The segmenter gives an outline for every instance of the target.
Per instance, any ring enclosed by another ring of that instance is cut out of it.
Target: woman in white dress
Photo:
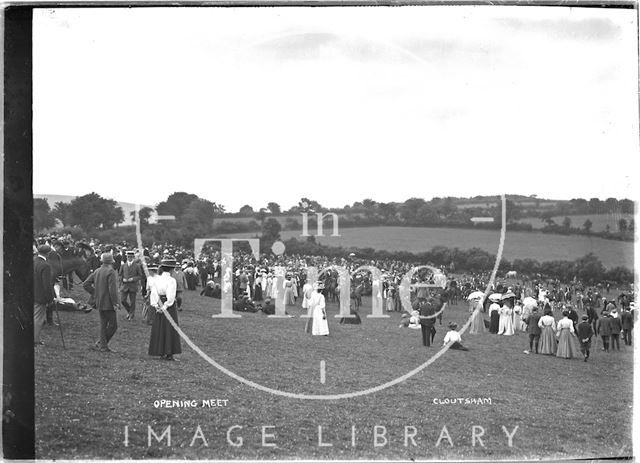
[[[471,334],[477,334],[485,332],[484,319],[482,315],[482,309],[483,307],[482,298],[478,298],[470,301],[470,310],[472,313],[472,317],[469,332]]]
[[[311,297],[307,302],[312,314],[312,327],[311,334],[316,335],[327,336],[329,333],[327,317],[325,307],[325,298],[321,291],[325,288],[323,282],[317,282],[315,285],[316,291],[312,293]]]
[[[504,335],[509,336],[514,335],[513,312],[513,306],[515,298],[515,294],[508,292],[503,295],[503,305],[500,311],[500,317],[498,335]]]

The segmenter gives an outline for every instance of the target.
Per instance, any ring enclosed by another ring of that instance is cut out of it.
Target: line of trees
[[[501,227],[502,213],[501,201],[495,200],[495,206],[487,208],[460,208],[456,206],[456,197],[434,198],[428,201],[421,198],[411,198],[401,203],[387,203],[366,199],[339,209],[324,208],[318,201],[305,197],[287,211],[283,211],[279,204],[271,202],[256,212],[249,204],[242,207],[239,214],[227,214],[224,206],[185,192],[174,192],[165,200],[156,205],[155,211],[161,216],[173,216],[175,220],[163,222],[164,227],[154,227],[154,234],[158,239],[184,236],[187,240],[194,236],[202,236],[214,233],[224,234],[260,231],[267,218],[285,215],[297,215],[304,212],[334,212],[340,215],[340,227],[391,226],[477,228],[497,229]],[[57,202],[52,211],[45,199],[34,199],[34,227],[36,232],[53,227],[57,218],[66,227],[80,227],[85,233],[111,229],[124,221],[123,211],[114,200],[106,199],[94,193],[75,198],[71,203]],[[607,239],[634,240],[635,225],[632,219],[619,218],[616,230],[592,231],[592,222],[588,220],[580,227],[573,227],[569,214],[560,225],[551,218],[559,211],[546,211],[541,218],[545,227],[537,230],[530,223],[517,222],[522,216],[522,209],[513,200],[507,199],[506,204],[507,229],[511,231],[539,231],[545,233],[590,235]],[[604,201],[592,197],[592,200],[576,199],[563,203],[571,206],[571,212],[580,212],[616,210],[633,212],[633,201],[610,198]],[[140,222],[146,226],[155,209],[145,206],[139,212]],[[289,216],[283,225],[285,229],[301,229],[301,220]],[[479,216],[492,217],[494,222],[474,224],[470,218]],[[309,226],[316,227],[315,216],[310,215]],[[236,217],[251,218],[252,220],[232,220]],[[215,221],[221,217],[225,217],[224,221]]]
[[[52,210],[45,198],[34,198],[34,227],[37,232],[54,226],[57,218],[65,227],[78,227],[87,232],[100,229],[109,229],[124,221],[124,214],[122,209],[115,200],[104,198],[93,192],[73,199],[70,203],[56,202]]]
[[[427,262],[436,266],[448,266],[453,263],[457,272],[482,272],[493,268],[497,256],[479,248],[473,248],[465,250],[440,246],[435,247],[429,251],[418,253],[412,253],[404,251],[393,252],[368,248],[348,248],[323,246],[315,241],[312,236],[305,241],[298,241],[294,237],[285,242],[287,254],[314,255],[322,255],[332,257],[342,257],[351,252],[355,253],[357,257],[369,260],[381,260],[388,259],[419,263]],[[571,281],[575,278],[589,284],[594,284],[604,281],[608,281],[618,284],[631,284],[634,280],[633,272],[626,267],[618,266],[607,270],[600,260],[590,252],[585,256],[573,261],[566,261],[562,260],[541,262],[534,259],[516,259],[511,262],[505,259],[501,260],[498,271],[501,276],[509,270],[516,270],[521,275],[528,275],[533,278],[556,279],[565,282]]]

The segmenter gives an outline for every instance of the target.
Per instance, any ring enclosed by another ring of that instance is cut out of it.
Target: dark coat
[[[34,302],[38,304],[48,304],[54,301],[55,296],[51,268],[47,261],[41,257],[37,256],[34,259]]]
[[[622,329],[627,330],[633,330],[634,320],[633,314],[629,311],[626,311],[621,314]]]
[[[144,275],[141,265],[138,261],[132,261],[130,265],[126,260],[121,265],[118,271],[120,285],[120,290],[123,292],[137,292],[139,283],[142,279]],[[134,278],[132,282],[125,282],[125,280],[130,278]]]
[[[115,270],[107,264],[103,264],[100,268],[91,274],[83,284],[84,289],[95,297],[95,304],[97,309],[103,311],[119,308],[119,300],[117,280],[118,276]]]
[[[577,336],[579,340],[579,341],[583,342],[583,340],[588,339],[589,339],[594,335],[592,325],[587,321],[578,324],[577,329]]]
[[[607,316],[604,316],[598,320],[596,327],[597,334],[601,336],[610,336],[612,332],[611,318]]]
[[[425,318],[421,318],[424,317],[433,316],[436,312],[435,306],[434,306],[433,302],[425,300],[418,299],[419,302],[416,309],[419,311],[421,319],[421,324],[427,326],[431,326],[435,325],[436,319],[435,317]]]
[[[540,321],[541,316],[539,313],[535,312],[530,315],[526,321],[527,325],[527,332],[528,334],[539,335],[541,334],[541,329],[538,325],[539,319]]]
[[[91,272],[96,271],[101,265],[99,258],[94,254],[87,258],[87,263]]]
[[[611,334],[615,335],[619,335],[622,330],[622,324],[621,319],[620,317],[614,318],[612,317],[610,318],[611,322],[611,326],[612,332]]]

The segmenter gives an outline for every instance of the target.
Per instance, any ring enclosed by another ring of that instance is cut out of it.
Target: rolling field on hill
[[[498,230],[484,230],[440,228],[384,227],[367,227],[363,228],[344,228],[340,230],[341,237],[327,236],[330,231],[325,231],[325,236],[316,239],[323,244],[347,247],[373,248],[377,250],[408,251],[417,253],[429,250],[436,246],[465,249],[477,247],[492,253],[497,253],[500,235]],[[507,232],[503,257],[508,260],[531,258],[539,261],[564,260],[574,260],[589,253],[596,255],[607,268],[618,266],[633,268],[633,243],[580,236],[573,236],[520,232]],[[292,237],[300,238],[300,231],[281,231],[282,240],[286,240]],[[227,235],[231,237],[248,237],[256,235],[251,233]]]
[[[592,226],[591,230],[594,232],[604,232],[608,224],[612,233],[618,230],[618,221],[624,218],[627,222],[634,217],[632,214],[619,214],[594,214],[574,215],[568,216],[571,221],[571,226],[575,228],[582,228],[587,219],[592,222]],[[542,229],[545,225],[542,219],[535,217],[528,217],[518,220],[518,222],[531,224],[536,229]],[[565,216],[555,216],[551,218],[560,226],[563,222]]]

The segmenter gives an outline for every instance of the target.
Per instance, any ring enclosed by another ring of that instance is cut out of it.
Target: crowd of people
[[[553,355],[566,359],[582,357],[585,362],[589,359],[593,338],[599,336],[602,340],[602,351],[620,350],[619,339],[622,333],[625,345],[631,346],[634,321],[637,316],[636,303],[628,298],[629,294],[621,293],[619,313],[616,300],[598,299],[599,304],[591,301],[582,304],[579,309],[584,314],[580,315],[570,302],[552,304],[548,296],[550,292],[539,285],[525,288],[519,299],[509,286],[505,293],[493,293],[485,300],[481,293],[470,296],[470,310],[473,314],[470,332],[474,334],[484,332],[486,327],[491,334],[510,336],[520,332],[529,334],[529,348],[525,353]],[[487,311],[490,319],[483,321],[481,315]],[[556,319],[557,312],[561,313],[560,319]],[[599,314],[596,308],[601,309]]]
[[[604,351],[618,349],[621,332],[626,345],[630,345],[635,309],[632,292],[623,290],[616,298],[607,297],[612,288],[606,283],[588,286],[578,281],[561,283],[542,279],[518,280],[510,284],[498,281],[489,288],[490,295],[485,301],[484,292],[489,284],[490,272],[458,275],[441,284],[438,277],[444,276],[444,270],[425,265],[413,273],[416,263],[390,259],[370,261],[351,254],[340,258],[263,253],[256,256],[248,250],[235,250],[231,256],[224,256],[219,249],[206,245],[197,257],[192,249],[159,243],[141,249],[126,243],[102,244],[94,240],[75,241],[69,236],[48,236],[38,237],[34,245],[36,267],[35,343],[40,344],[40,330],[46,319],[50,323],[50,307],[57,299],[55,292],[44,283],[49,279],[71,290],[73,279],[65,275],[47,275],[47,259],[51,252],[63,257],[82,254],[91,274],[82,284],[90,296],[87,306],[100,312],[100,338],[92,348],[105,352],[112,351],[108,344],[118,328],[115,310],[124,309],[127,322],[136,318],[136,300],[140,292],[143,302],[143,317],[152,327],[148,354],[171,360],[180,352],[180,339],[175,330],[185,291],[198,291],[202,297],[221,298],[230,292],[233,298],[233,310],[273,315],[280,300],[285,307],[300,306],[309,313],[308,332],[327,336],[326,303],[338,301],[344,286],[350,286],[349,299],[355,314],[365,294],[378,299],[387,312],[405,312],[403,325],[422,330],[422,344],[428,347],[433,344],[438,319],[442,325],[443,307],[458,305],[460,300],[469,300],[472,317],[469,334],[477,334],[487,331],[491,334],[509,336],[520,332],[529,334],[529,353],[551,354],[571,359],[581,352],[586,362],[593,336],[601,336]],[[459,349],[466,350],[459,336],[447,333],[446,342]],[[411,272],[411,293],[402,295],[403,278]],[[230,271],[223,270],[231,257],[233,264]],[[372,267],[379,270],[379,278],[375,277]],[[583,311],[582,323],[577,311]],[[563,315],[557,322],[554,314]],[[458,328],[449,324],[450,332]]]

